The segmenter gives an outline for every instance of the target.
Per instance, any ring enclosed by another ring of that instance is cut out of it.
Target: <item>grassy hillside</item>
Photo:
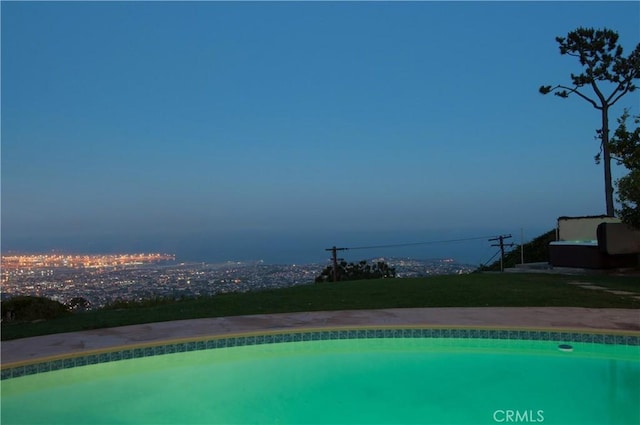
[[[549,262],[549,256],[548,243],[555,240],[555,229],[554,229],[537,237],[531,241],[524,244],[524,263]],[[509,252],[505,254],[504,264],[504,268],[512,268],[521,263],[521,245],[515,245]],[[484,271],[500,271],[500,259],[499,259],[490,265],[480,268]]]
[[[543,275],[537,274],[488,274],[477,273],[468,275],[399,279],[386,279],[304,285],[281,289],[228,294],[178,301],[134,304],[122,309],[106,309],[74,314],[46,321],[21,323],[2,322],[2,340],[47,334],[153,322],[211,317],[308,311],[425,307],[480,307],[571,306],[595,308],[640,308],[640,300],[599,291],[584,289],[567,283],[573,281],[590,282],[607,287],[640,293],[637,277]]]

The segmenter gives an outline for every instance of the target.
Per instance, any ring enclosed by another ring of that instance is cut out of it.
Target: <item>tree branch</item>
[[[557,85],[557,86],[551,89],[551,91],[555,91],[557,89],[561,89],[566,90],[570,93],[575,93],[579,96],[587,101],[592,104],[594,108],[598,109],[602,109],[602,107],[597,104],[594,100],[590,98],[578,91],[577,87],[571,88],[565,86],[559,85]]]
[[[629,89],[627,86],[612,102],[611,99],[618,90],[618,88],[615,88],[617,89],[613,91],[611,95],[607,101],[610,106],[614,105],[617,101],[629,91]]]
[[[612,153],[611,155],[611,159],[615,160],[617,163],[617,165],[622,165],[624,160],[620,157],[614,156]]]
[[[594,91],[600,100],[601,101],[601,105],[603,106],[607,104],[604,96],[600,90],[595,82],[595,80],[591,80],[591,85]],[[613,92],[617,91],[617,87],[616,90]]]

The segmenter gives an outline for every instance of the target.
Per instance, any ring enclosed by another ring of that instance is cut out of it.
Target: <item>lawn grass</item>
[[[587,282],[594,285],[605,287],[609,289],[619,290],[633,292],[637,293],[640,297],[640,276],[634,276],[620,277],[617,279],[613,279],[609,276],[594,275],[594,276],[574,278],[573,281]]]
[[[163,321],[213,317],[309,311],[398,308],[437,307],[528,307],[549,306],[640,309],[640,300],[599,291],[585,289],[567,283],[577,281],[640,293],[640,280],[636,277],[548,275],[543,274],[505,274],[483,273],[455,276],[438,276],[423,278],[385,279],[303,285],[282,289],[226,294],[139,307],[114,310],[105,309],[83,313],[77,313],[56,319],[34,323],[2,323],[2,341],[31,336]]]

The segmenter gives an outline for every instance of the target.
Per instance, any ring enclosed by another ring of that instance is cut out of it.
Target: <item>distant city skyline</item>
[[[140,259],[147,264],[132,264],[125,258],[109,258],[102,256],[85,260],[85,267],[79,264],[69,266],[61,262],[59,256],[23,256],[10,267],[3,267],[0,274],[2,285],[2,299],[20,295],[33,296],[42,296],[62,302],[74,309],[99,308],[115,301],[137,301],[153,299],[160,297],[176,298],[214,295],[223,293],[280,288],[313,283],[321,274],[326,266],[317,264],[293,265],[270,265],[259,262],[228,262],[216,264],[194,263],[175,263],[171,261],[156,261],[159,255],[155,254],[152,258]],[[398,278],[404,278],[450,274],[464,274],[472,272],[475,268],[449,261],[422,261],[389,259],[387,264],[394,269]],[[103,264],[96,268],[96,261]]]
[[[602,165],[594,164],[599,113],[580,98],[561,99],[538,94],[540,84],[570,83],[570,74],[581,71],[576,58],[560,55],[555,39],[580,26],[617,30],[626,54],[640,41],[640,3],[631,2],[1,2],[2,67],[1,252],[59,250],[84,253],[169,252],[186,261],[259,260],[275,263],[322,262],[328,258],[327,248],[426,242],[512,233],[517,244],[523,228],[526,241],[554,227],[558,216],[598,215],[605,212]],[[495,252],[488,241],[417,246],[401,250],[347,251],[347,259],[410,254],[417,258],[449,258],[477,265]],[[621,99],[611,113],[611,126],[626,106],[639,113],[640,90]],[[614,165],[614,179],[624,172]]]

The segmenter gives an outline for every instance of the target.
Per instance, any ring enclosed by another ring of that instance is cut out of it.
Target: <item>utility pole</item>
[[[501,235],[495,238],[489,239],[489,241],[499,241],[499,243],[497,244],[493,244],[490,246],[499,246],[501,251],[500,269],[502,273],[504,270],[504,249],[505,245],[510,247],[514,245],[513,243],[506,244],[504,243],[504,239],[508,239],[512,237],[511,233],[508,235]]]
[[[333,269],[333,281],[337,283],[338,265],[337,251],[341,251],[349,249],[347,248],[337,248],[335,245],[331,248],[324,249],[327,251],[331,251],[332,253]]]

